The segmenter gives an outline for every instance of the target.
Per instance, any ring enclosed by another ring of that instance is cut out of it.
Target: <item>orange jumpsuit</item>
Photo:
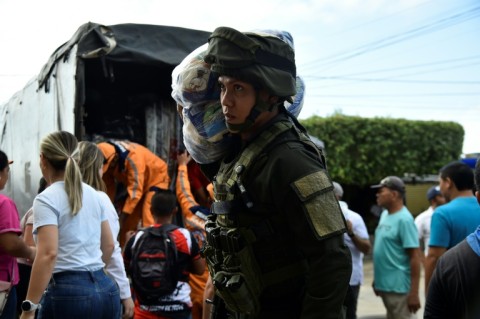
[[[114,141],[115,147],[110,143],[103,142],[97,145],[102,151],[106,159],[103,178],[107,187],[107,193],[114,203],[116,192],[116,183],[122,183],[126,189],[127,193],[124,203],[120,205],[119,210],[128,215],[121,228],[119,241],[122,248],[125,243],[125,233],[130,230],[137,230],[138,223],[142,220],[142,226],[144,227],[154,224],[153,218],[150,211],[151,199],[154,193],[153,186],[162,189],[168,189],[170,180],[167,163],[144,146],[130,141]],[[118,160],[115,168],[107,169],[112,162],[114,157],[113,150],[117,156]]]
[[[188,176],[187,165],[178,165],[178,174],[176,182],[176,191],[177,199],[182,210],[183,219],[185,227],[192,232],[197,239],[200,247],[201,248],[205,239],[205,221],[194,214],[191,210],[191,208],[199,205],[195,200],[191,192]],[[203,298],[206,282],[209,276],[208,268],[205,266],[205,272],[201,275],[189,274],[189,283],[191,287],[191,299],[193,304],[192,311],[192,319],[202,319]]]

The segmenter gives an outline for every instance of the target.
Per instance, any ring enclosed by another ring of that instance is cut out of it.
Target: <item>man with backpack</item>
[[[152,198],[151,210],[154,220],[154,225],[140,230],[129,239],[125,247],[124,256],[125,265],[132,282],[135,301],[134,319],[186,319],[190,317],[192,304],[190,297],[190,287],[188,283],[189,273],[202,274],[205,268],[205,261],[200,257],[198,243],[188,230],[172,224],[172,217],[177,213],[177,199],[173,192],[166,190],[158,190]]]

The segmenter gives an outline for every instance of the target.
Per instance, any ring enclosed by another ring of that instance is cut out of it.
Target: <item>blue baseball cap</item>
[[[427,192],[427,200],[429,201],[439,195],[442,195],[440,191],[440,189],[439,185],[435,185],[437,186],[432,186]]]

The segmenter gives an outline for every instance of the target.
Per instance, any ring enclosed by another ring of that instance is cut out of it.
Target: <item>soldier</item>
[[[324,158],[321,152],[308,137],[306,131],[285,108],[284,102],[293,102],[291,98],[296,92],[296,70],[292,38],[286,31],[275,35],[264,33],[243,33],[227,27],[218,27],[210,37],[208,49],[204,59],[219,76],[220,100],[227,128],[233,140],[225,157],[220,161],[202,165],[202,169],[214,183],[215,201],[212,205],[212,213],[206,224],[207,240],[204,251],[216,293],[212,318],[229,318],[340,318],[343,311],[342,306],[347,290],[351,273],[351,255],[343,240],[346,224],[334,194],[332,182],[327,172]]]

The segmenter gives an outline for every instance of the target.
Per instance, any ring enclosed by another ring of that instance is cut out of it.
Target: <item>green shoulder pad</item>
[[[342,212],[333,192],[333,185],[325,171],[321,170],[313,173],[299,179],[291,185],[300,200],[303,204],[303,209],[306,213],[308,221],[309,221],[316,233],[317,237],[322,238],[329,237],[335,234],[346,232],[345,221]]]

